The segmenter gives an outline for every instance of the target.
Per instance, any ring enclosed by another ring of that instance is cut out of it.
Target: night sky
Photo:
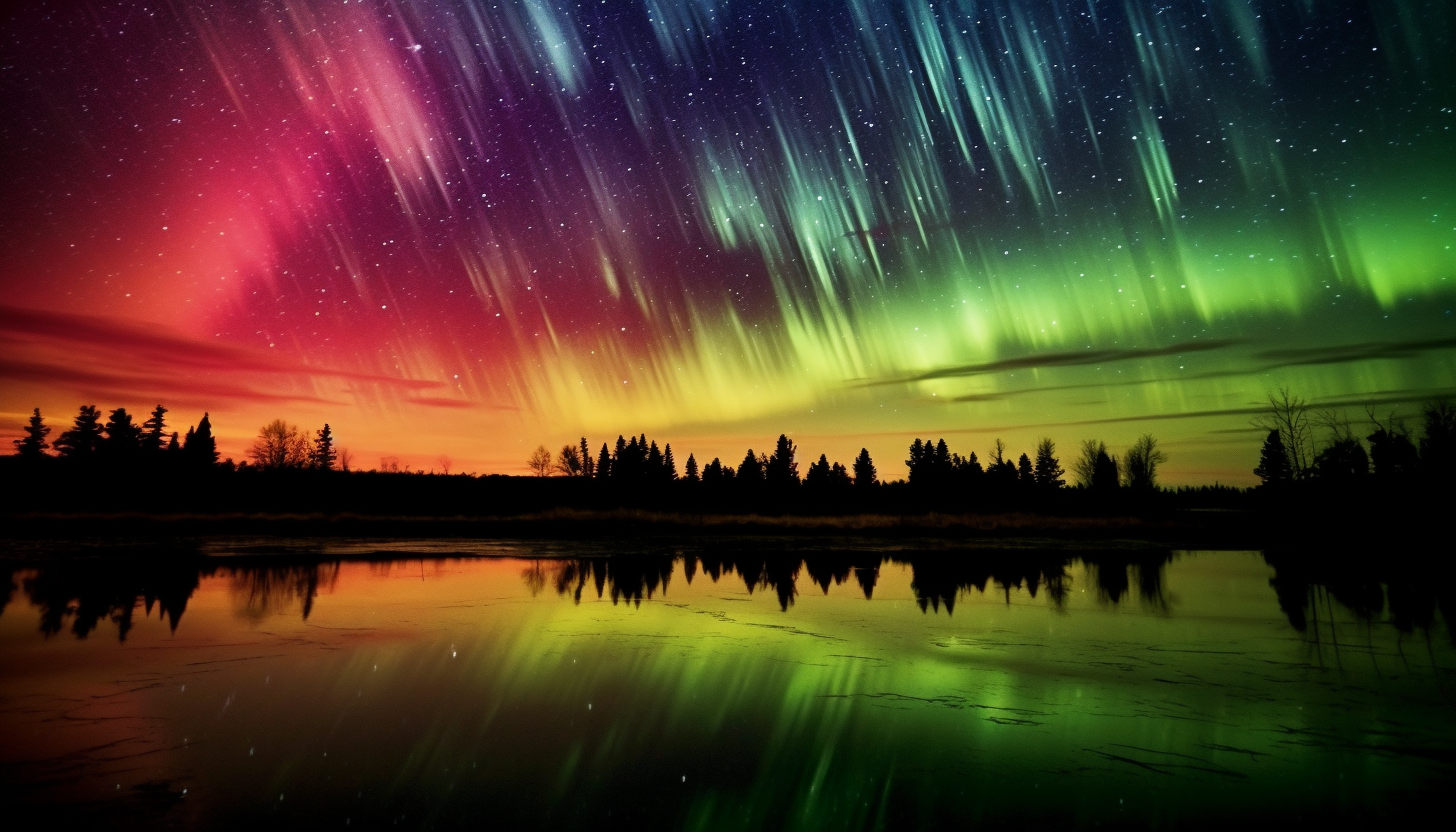
[[[982,452],[1000,435],[1018,453],[1050,434],[1070,459],[1080,439],[1100,437],[1116,448],[1151,431],[1169,452],[1168,483],[1251,482],[1260,438],[1248,422],[1266,393],[1284,384],[1322,405],[1414,413],[1425,398],[1456,393],[1456,12],[1450,2],[990,0],[757,0],[114,2],[19,3],[0,17],[0,428],[12,438],[36,405],[59,432],[83,402],[144,412],[163,401],[180,431],[210,410],[226,455],[239,455],[259,425],[278,416],[312,429],[327,421],[363,468],[389,453],[426,469],[445,453],[459,470],[520,473],[531,448],[643,431],[673,444],[678,459],[737,458],[788,431],[805,454],[847,461],[864,445],[893,479],[912,436],[946,436],[953,450]]]

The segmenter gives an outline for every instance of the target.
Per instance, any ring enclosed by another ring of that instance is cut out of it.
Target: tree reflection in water
[[[1176,554],[1167,550],[1067,552],[1026,550],[897,550],[890,555],[863,551],[818,551],[803,555],[784,551],[774,541],[744,541],[733,548],[687,552],[534,559],[521,575],[533,596],[549,588],[579,604],[585,593],[636,607],[666,591],[678,568],[689,585],[701,575],[714,583],[737,577],[749,593],[771,592],[786,612],[803,590],[824,592],[852,582],[866,600],[872,599],[883,566],[908,566],[915,603],[926,613],[952,615],[962,594],[996,592],[1009,604],[1013,590],[1044,598],[1057,610],[1064,606],[1073,581],[1072,570],[1080,563],[1100,603],[1118,605],[1134,595],[1148,609],[1167,612],[1164,571]],[[191,597],[204,578],[226,577],[237,615],[255,621],[296,609],[306,621],[319,592],[333,590],[343,561],[303,549],[286,554],[243,558],[206,557],[196,550],[148,548],[51,556],[36,564],[0,564],[0,614],[19,590],[40,610],[40,631],[48,637],[65,629],[84,639],[103,622],[115,624],[118,638],[125,641],[138,609],[148,617],[155,611],[175,632]],[[1275,571],[1269,583],[1289,624],[1317,645],[1333,618],[1335,604],[1367,622],[1385,616],[1402,632],[1427,631],[1456,612],[1456,586],[1429,560],[1316,556],[1308,552],[1269,552],[1264,558]]]

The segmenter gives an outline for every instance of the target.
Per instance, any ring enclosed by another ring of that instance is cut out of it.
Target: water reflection
[[[522,580],[533,596],[548,589],[579,604],[585,594],[636,607],[666,592],[676,576],[690,585],[701,576],[713,583],[740,582],[749,594],[770,593],[787,613],[802,592],[844,587],[871,601],[884,566],[907,566],[915,602],[925,613],[954,615],[957,601],[969,593],[1000,595],[1008,606],[1020,590],[1060,611],[1073,587],[1073,568],[1081,566],[1098,602],[1115,607],[1135,597],[1144,611],[1167,614],[1170,602],[1165,589],[1165,571],[1177,554],[1168,550],[1074,552],[1013,550],[902,550],[889,554],[860,551],[789,553],[747,544],[735,550],[535,558],[522,570]],[[66,630],[83,639],[104,622],[115,626],[117,637],[124,642],[136,616],[157,614],[175,632],[191,597],[205,578],[225,577],[237,616],[254,622],[295,611],[306,621],[319,594],[334,589],[343,559],[328,559],[322,550],[304,544],[275,547],[266,557],[209,557],[194,548],[121,552],[109,557],[51,557],[35,565],[8,564],[0,568],[0,614],[19,589],[40,612],[40,630],[47,637]],[[1288,624],[1317,643],[1338,608],[1366,622],[1387,617],[1400,632],[1427,631],[1456,612],[1456,587],[1422,567],[1401,567],[1401,561],[1314,557],[1304,552],[1270,552],[1263,557],[1275,572],[1269,583]],[[400,560],[371,559],[381,570]]]
[[[1436,633],[1449,609],[1449,583],[1427,569],[1276,553],[868,548],[837,550],[776,540],[685,546],[659,544],[626,556],[547,549],[548,558],[410,558],[409,546],[278,546],[242,556],[201,548],[38,556],[0,575],[10,599],[0,622],[0,777],[33,813],[80,805],[82,814],[162,827],[322,826],[456,828],[488,818],[504,828],[829,829],[1095,826],[1155,828],[1402,815],[1409,795],[1438,794],[1456,766],[1456,731],[1448,696],[1456,654]],[[1410,630],[1426,630],[1424,649],[1411,649]]]

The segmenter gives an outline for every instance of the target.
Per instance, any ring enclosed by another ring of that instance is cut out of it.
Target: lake
[[[1456,650],[1447,626],[1451,589],[1426,577],[1324,572],[1302,560],[1253,553],[1154,550],[972,549],[758,540],[636,547],[551,543],[212,540],[184,545],[104,544],[13,551],[0,619],[0,773],[9,805],[59,819],[104,818],[109,827],[409,827],[760,829],[954,828],[968,826],[1185,826],[1409,817],[1437,800],[1456,776]]]

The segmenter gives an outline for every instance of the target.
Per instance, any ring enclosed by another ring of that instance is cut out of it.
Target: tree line
[[[690,453],[680,474],[672,447],[642,435],[631,437],[618,436],[614,446],[604,443],[594,455],[585,436],[576,444],[564,444],[554,456],[544,444],[537,447],[526,463],[536,477],[558,476],[609,481],[629,488],[660,487],[673,483],[719,490],[786,492],[801,489],[811,492],[866,492],[882,484],[877,467],[868,450],[863,448],[848,467],[821,454],[801,475],[797,444],[781,433],[770,453],[748,449],[736,465],[716,457],[702,467]],[[998,492],[1023,495],[1046,494],[1067,487],[1067,473],[1057,455],[1057,444],[1048,436],[1039,441],[1032,455],[1021,453],[1014,461],[1004,442],[997,438],[984,465],[974,450],[966,455],[951,451],[945,439],[915,439],[908,448],[906,484],[913,489],[928,492]],[[1075,487],[1106,493],[1123,488],[1141,492],[1157,491],[1158,467],[1168,460],[1151,433],[1138,438],[1120,458],[1099,440],[1084,440],[1071,470]]]
[[[54,442],[47,441],[52,431],[38,408],[34,409],[20,439],[13,440],[18,458],[37,461],[53,456],[76,464],[126,468],[163,466],[207,470],[218,466],[233,467],[232,459],[221,463],[209,413],[204,413],[197,425],[189,426],[185,435],[168,428],[166,407],[159,403],[140,425],[124,407],[111,410],[104,422],[99,407],[82,404],[70,427],[60,433]],[[329,423],[309,437],[303,430],[278,418],[263,426],[247,452],[248,464],[265,469],[349,470],[350,462],[348,451],[338,449]]]
[[[1254,421],[1255,426],[1266,433],[1255,472],[1265,491],[1292,493],[1313,490],[1344,490],[1374,485],[1415,484],[1426,486],[1446,484],[1456,461],[1456,406],[1445,400],[1430,401],[1421,409],[1419,434],[1412,430],[1405,419],[1393,412],[1381,416],[1373,406],[1366,406],[1364,422],[1352,422],[1345,410],[1316,408],[1306,399],[1284,388],[1268,396],[1268,411]]]

